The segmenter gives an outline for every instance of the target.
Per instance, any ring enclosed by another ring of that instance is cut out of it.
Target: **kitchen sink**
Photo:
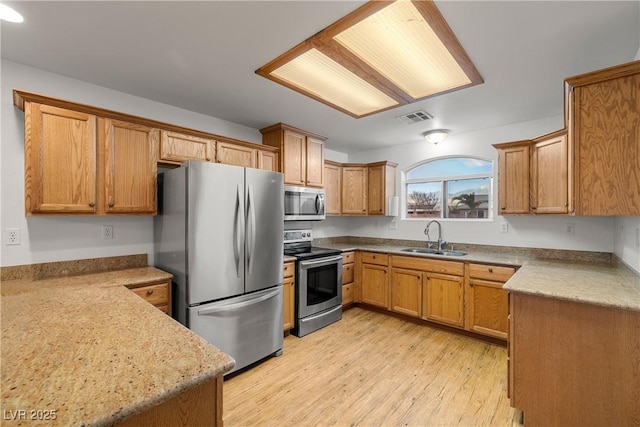
[[[400,251],[412,253],[427,254],[433,255],[452,256],[464,256],[468,254],[466,252],[454,251],[439,250],[424,248],[405,248]]]

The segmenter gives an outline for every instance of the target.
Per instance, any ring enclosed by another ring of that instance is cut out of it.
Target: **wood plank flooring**
[[[507,352],[505,348],[358,308],[353,308],[343,313],[343,320],[302,338],[285,337],[284,354],[267,360],[259,365],[224,382],[223,420],[226,427],[247,426],[511,426],[515,410],[510,408],[507,396]]]

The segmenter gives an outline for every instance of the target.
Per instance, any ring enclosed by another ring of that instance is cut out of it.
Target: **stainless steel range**
[[[329,249],[312,246],[312,230],[307,229],[303,230],[284,230],[284,254],[296,256],[296,274],[295,323],[292,333],[297,336],[301,337],[341,319],[342,315],[342,256],[339,250]]]

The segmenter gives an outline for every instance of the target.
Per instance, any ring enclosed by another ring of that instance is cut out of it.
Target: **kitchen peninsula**
[[[233,367],[234,361],[127,288],[154,283],[172,278],[168,273],[146,266],[146,256],[142,256],[144,262],[108,271],[78,273],[72,270],[82,261],[69,263],[65,276],[43,277],[25,277],[29,266],[3,268],[2,292],[2,381],[3,425],[30,425],[38,420],[53,425],[131,426],[136,425],[222,425],[222,375]],[[46,263],[38,274],[47,273]]]

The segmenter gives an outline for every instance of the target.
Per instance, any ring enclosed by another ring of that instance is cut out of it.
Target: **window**
[[[493,165],[491,161],[468,157],[452,157],[426,161],[408,170],[405,177],[405,218],[443,218],[476,219],[489,218],[491,210]]]

